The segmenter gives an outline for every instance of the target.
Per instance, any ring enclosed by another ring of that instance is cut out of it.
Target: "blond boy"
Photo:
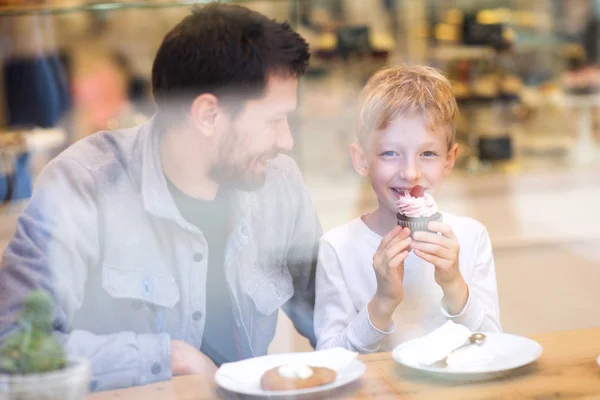
[[[484,226],[475,220],[443,212],[443,222],[429,222],[428,228],[433,232],[413,232],[397,226],[395,203],[401,193],[420,185],[429,194],[435,196],[443,180],[453,169],[458,148],[454,138],[454,124],[458,109],[449,82],[435,69],[422,66],[398,66],[382,70],[370,79],[363,91],[359,109],[358,142],[350,146],[350,152],[355,169],[361,176],[369,178],[378,200],[378,207],[373,211],[327,233],[321,239],[316,280],[315,329],[319,349],[339,346],[361,352],[387,351],[403,341],[425,335],[450,320],[465,325],[473,331],[500,331],[498,298],[494,263],[489,236]]]

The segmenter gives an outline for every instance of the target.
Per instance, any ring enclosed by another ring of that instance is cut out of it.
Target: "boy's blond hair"
[[[404,116],[419,115],[425,118],[428,127],[447,127],[447,134],[448,150],[454,144],[455,136],[454,123],[459,110],[449,81],[437,70],[431,67],[415,65],[402,65],[382,69],[369,79],[361,94],[357,135],[359,143],[364,146],[372,132],[384,129],[396,118]]]

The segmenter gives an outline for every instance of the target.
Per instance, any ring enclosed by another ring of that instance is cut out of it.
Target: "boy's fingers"
[[[434,255],[446,260],[450,260],[454,258],[454,253],[450,250],[446,248],[439,245],[425,242],[412,242],[412,248],[429,254]]]
[[[413,241],[410,237],[407,237],[395,243],[392,243],[391,246],[387,250],[385,254],[388,259],[391,260],[401,252],[405,250],[408,250],[410,246]]]
[[[402,231],[402,227],[398,226],[397,226],[385,236],[384,236],[379,245],[376,251],[377,252],[382,250],[387,247],[389,243],[397,237],[398,233]]]
[[[405,250],[396,255],[389,263],[390,267],[395,268],[399,267],[404,261],[407,257],[409,253],[409,252]]]
[[[439,245],[448,248],[450,248],[452,244],[451,240],[443,236],[436,233],[429,232],[423,231],[418,231],[413,234],[414,240],[420,242],[425,242]]]
[[[392,246],[410,236],[410,231],[408,228],[404,228],[400,227],[401,229],[397,232],[393,238],[387,245],[388,248]],[[396,229],[395,227],[394,232]]]
[[[443,259],[439,257],[422,251],[417,249],[413,250],[417,256],[426,261],[434,265],[435,266],[443,264],[446,260]]]
[[[402,228],[401,226],[397,226],[383,238],[373,257],[373,265],[376,269],[382,266],[382,264],[386,264],[402,250],[407,249],[412,241],[410,237],[410,230],[407,228]]]
[[[401,234],[404,238],[409,237],[411,232],[409,228],[408,227],[404,227],[401,231]]]
[[[404,240],[409,237],[409,233],[408,228],[402,229],[401,227],[397,227],[401,229],[396,231],[396,227],[391,233],[395,232],[395,236],[390,240],[382,247],[383,241],[378,248],[377,252],[378,252],[388,258],[391,258],[390,253],[390,249],[394,248],[400,242]]]
[[[455,235],[450,226],[441,222],[437,221],[432,221],[427,224],[428,229],[434,232],[438,232],[440,233],[445,237],[449,239],[454,239]]]

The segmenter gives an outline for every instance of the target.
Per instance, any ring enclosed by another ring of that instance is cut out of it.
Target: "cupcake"
[[[409,191],[405,190],[404,194],[400,196],[396,202],[397,212],[397,221],[398,225],[409,228],[412,234],[417,231],[430,231],[427,228],[428,223],[432,221],[442,221],[443,217],[439,211],[436,203],[432,196],[425,192],[421,186],[417,185]]]

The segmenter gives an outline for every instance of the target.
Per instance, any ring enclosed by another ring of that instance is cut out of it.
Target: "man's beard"
[[[221,185],[230,188],[248,191],[252,191],[260,189],[265,184],[265,172],[256,172],[250,169],[253,163],[252,162],[245,164],[246,168],[242,167],[241,163],[229,163],[225,162],[215,166],[211,169],[210,174],[213,179]]]
[[[266,167],[269,160],[274,159],[279,153],[274,150],[268,153],[258,154],[247,156],[242,159],[236,159],[232,158],[232,154],[241,154],[244,150],[244,146],[232,146],[236,143],[229,143],[231,146],[223,146],[220,150],[218,163],[211,168],[210,175],[217,183],[226,187],[248,191],[252,191],[260,189],[264,185],[266,178]],[[262,163],[265,164],[259,168],[257,164]],[[235,148],[240,148],[240,151],[236,151]]]
[[[218,161],[213,166],[210,171],[210,176],[220,185],[234,189],[252,191],[260,189],[265,183],[266,163],[277,156],[278,152],[274,149],[267,153],[257,154],[247,154],[248,144],[235,132],[230,132],[230,135],[226,136],[224,140],[219,147]],[[265,163],[264,168],[258,168],[258,163]]]

